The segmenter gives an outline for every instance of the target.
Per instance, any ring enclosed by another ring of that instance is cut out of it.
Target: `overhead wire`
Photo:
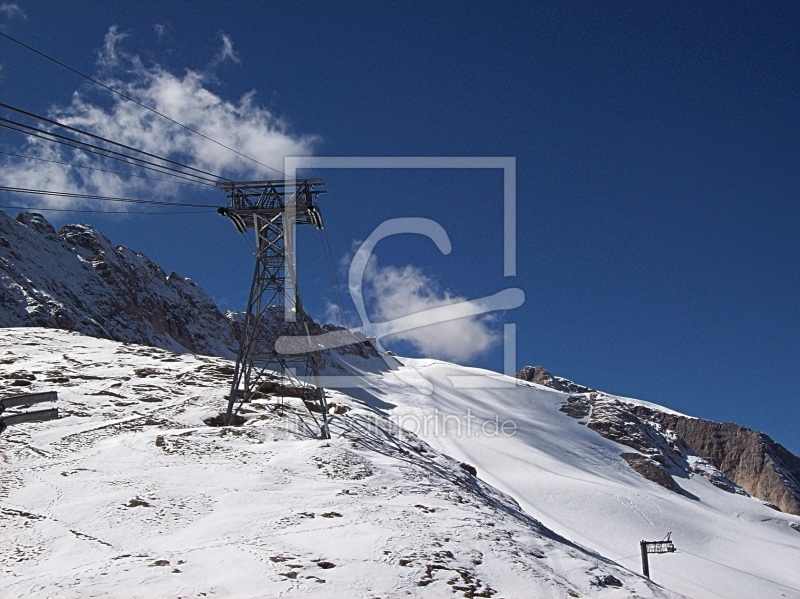
[[[679,549],[676,553],[684,553],[709,562],[718,565],[764,581],[796,591],[800,591],[800,589],[789,586],[739,569],[710,559],[699,555],[694,554],[684,549]],[[640,556],[642,553],[637,553],[632,555],[615,559],[615,561],[620,561]]]
[[[57,121],[9,105],[4,103],[0,103],[0,107],[5,109],[70,131],[132,151],[193,171],[209,176],[213,179],[231,181],[231,180],[198,168],[189,166],[173,160],[118,142],[103,137]]]
[[[177,170],[97,146],[71,138],[10,121],[6,121],[6,125],[0,124],[6,128],[68,146],[78,150],[112,159],[116,159],[140,168],[191,181],[186,175],[197,176],[192,173],[177,174]],[[105,84],[1,31],[1,36],[93,83],[106,90],[151,112],[209,141],[257,164],[285,176],[286,174],[222,143]],[[198,172],[207,174],[218,179],[230,180],[218,175],[213,174],[110,140],[7,105],[2,107],[27,116],[89,136],[102,141]],[[122,173],[94,167],[83,167],[79,165],[69,165],[77,167],[149,179],[155,179],[141,175]],[[187,185],[197,185],[216,186],[208,182],[190,182],[184,183],[165,179],[164,181]],[[22,127],[25,131],[7,125],[8,123]],[[65,197],[80,197],[75,195]],[[113,201],[122,201],[120,198]]]
[[[80,199],[86,199],[103,201],[140,204],[147,205],[174,206],[196,207],[201,208],[216,209],[216,206],[205,204],[182,203],[154,200],[147,200],[131,198],[124,198],[109,196],[102,196],[82,193],[64,192],[24,188],[19,188],[7,186],[0,186],[0,192],[4,192],[47,196],[62,197]]]
[[[210,212],[203,210],[169,211],[122,211],[100,210],[83,209],[55,208],[32,206],[22,206],[0,205],[0,208],[9,209],[41,211],[80,213],[114,214],[137,215],[170,215],[193,214],[210,214]]]
[[[279,170],[263,163],[216,140],[176,120],[171,118],[151,107],[97,80],[18,40],[1,31],[0,35],[11,41],[89,81],[161,117],[209,141],[257,164],[280,174],[286,177],[287,175]]]
[[[187,185],[201,187],[210,185],[197,183],[183,182],[168,179],[164,179],[134,174],[88,166],[37,157],[9,152],[0,151],[1,154],[26,159],[68,166],[81,169],[90,170],[120,175],[130,177],[141,178],[156,181],[167,182],[182,185]]]
[[[114,141],[6,104],[0,104],[2,107],[49,124],[53,125],[135,152],[194,171],[194,173],[181,172],[161,164],[156,164],[145,160],[71,138],[5,119],[0,124],[5,128],[53,142],[59,143],[78,150],[127,163],[138,168],[142,168],[170,176],[194,181],[183,175],[194,177],[200,181],[183,183],[167,179],[157,179],[140,175],[65,163],[60,164],[123,175],[188,185],[197,185],[216,186],[217,181],[210,182],[204,177],[198,177],[195,173],[201,173],[217,179],[230,180],[220,176]],[[117,95],[199,136],[259,165],[285,176],[283,172],[263,163],[212,138],[107,85],[0,31],[3,37]],[[65,194],[62,197],[90,197]],[[41,158],[18,156],[25,158],[48,161]],[[122,199],[104,198],[108,200],[122,201]],[[56,164],[60,161],[50,161]]]
[[[685,553],[692,556],[715,564],[741,573],[767,582],[792,590],[800,592],[800,589],[777,582],[731,566],[694,554],[681,548],[677,553]]]
[[[256,256],[258,252],[257,247],[256,241],[253,239],[251,239],[249,234],[246,233],[240,237],[244,238],[246,244],[250,250],[252,250],[254,256]]]
[[[167,179],[144,178],[195,186],[216,187],[205,181],[182,176],[182,171],[98,146],[70,138],[48,131],[40,130],[25,124],[0,118],[0,126],[28,135],[32,135],[52,142],[63,143],[78,150],[85,151],[107,158],[121,161],[132,166],[143,168],[167,175],[189,180],[186,183]],[[8,186],[0,186],[0,190],[5,192],[111,202],[118,202],[148,205],[207,208],[212,209],[217,207],[205,204],[191,204],[175,202],[104,196],[84,193],[37,189],[20,188]],[[54,208],[35,208],[27,206],[3,205],[10,209],[33,209],[63,212],[146,214],[176,214],[199,213],[204,211],[134,211],[120,211]],[[132,173],[125,173],[92,167],[85,167],[108,172],[115,172],[122,175],[138,176]],[[21,157],[50,162],[59,162],[19,155]],[[192,177],[199,177],[192,173],[184,173]],[[15,124],[22,128],[13,127],[7,123]],[[75,145],[63,140],[74,141]],[[81,168],[82,165],[69,165]],[[14,153],[2,152],[11,155]]]
[[[632,555],[619,558],[615,558],[615,561],[620,561],[628,559],[642,555],[640,554],[642,553],[637,553]]]
[[[319,233],[322,249],[330,280],[334,293],[334,297],[339,315],[340,321],[342,326],[347,326],[344,309],[344,303],[342,297],[335,266],[335,262],[331,251],[326,229],[322,228]]]
[[[323,237],[322,231],[320,228],[319,233],[320,244],[325,262],[326,270],[328,274],[329,280],[331,286],[331,290],[336,294],[336,286],[333,279],[331,275],[330,262],[329,262],[327,253],[325,250],[324,238]],[[338,307],[338,303],[337,304],[337,309],[340,313],[339,315],[341,319],[341,311]],[[337,302],[336,296],[334,294],[334,301]]]
[[[12,130],[21,133],[90,153],[130,164],[139,167],[201,184],[210,187],[217,187],[213,180],[146,160],[82,141],[28,125],[0,117],[0,127]]]

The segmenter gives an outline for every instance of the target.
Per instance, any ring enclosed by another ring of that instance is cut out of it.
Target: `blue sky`
[[[555,373],[607,391],[647,399],[693,415],[735,422],[766,432],[797,453],[800,386],[800,147],[800,2],[751,3],[615,2],[590,3],[364,2],[48,2],[41,0],[0,9],[3,31],[82,71],[147,93],[159,74],[188,87],[187,70],[196,75],[194,91],[204,90],[237,108],[237,127],[254,129],[248,153],[274,165],[288,145],[321,156],[514,156],[517,161],[517,277],[502,277],[502,177],[498,171],[305,171],[326,180],[323,212],[334,257],[342,264],[378,224],[391,217],[420,216],[436,220],[448,231],[454,250],[444,257],[430,241],[405,235],[380,243],[372,281],[394,304],[375,291],[370,309],[389,318],[409,297],[420,305],[449,298],[479,298],[515,285],[527,294],[523,307],[456,332],[475,336],[474,351],[462,350],[462,362],[502,369],[502,344],[491,344],[507,322],[518,323],[517,365],[541,364]],[[54,223],[90,222],[115,241],[146,253],[164,267],[196,280],[225,310],[243,307],[252,269],[250,250],[230,224],[216,214],[132,216],[48,213]],[[77,91],[83,102],[111,113],[115,102],[74,75],[2,39],[0,101],[41,114],[81,116],[68,108]],[[315,233],[303,232],[300,260],[301,287],[309,312],[322,319],[333,297]],[[214,165],[224,174],[272,178],[218,152],[200,159],[203,149],[172,139],[174,156]],[[222,205],[223,195],[204,189],[130,186],[128,195]],[[439,347],[414,338],[386,344],[406,354]],[[0,144],[6,152],[28,151],[21,136],[2,130]],[[102,50],[112,25],[120,35],[116,64]],[[197,117],[197,126],[213,126],[211,111]],[[3,178],[20,164],[6,157]],[[4,193],[0,205],[23,201]]]

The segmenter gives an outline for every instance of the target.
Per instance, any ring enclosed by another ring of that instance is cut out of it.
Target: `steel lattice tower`
[[[230,426],[235,405],[249,402],[263,393],[273,392],[301,397],[306,405],[318,409],[322,419],[320,430],[323,438],[329,438],[327,404],[324,391],[320,383],[318,357],[307,345],[297,344],[295,353],[277,352],[275,345],[277,337],[276,328],[282,328],[286,336],[310,335],[297,284],[294,245],[294,225],[313,225],[320,229],[323,225],[317,206],[318,196],[324,192],[322,179],[231,182],[218,184],[227,194],[229,201],[227,207],[218,209],[219,213],[229,217],[240,232],[246,234],[251,227],[255,233],[256,250],[254,271],[226,415],[225,424]],[[273,372],[280,372],[292,381],[275,382]],[[291,384],[291,393],[286,389]]]

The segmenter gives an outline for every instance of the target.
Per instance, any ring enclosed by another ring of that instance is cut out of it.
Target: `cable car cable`
[[[276,172],[286,177],[287,175],[281,171],[265,164],[230,147],[196,130],[181,123],[119,91],[79,71],[16,39],[1,31],[0,36],[4,37],[11,41],[60,66],[125,99],[177,125],[234,153],[266,168]]]

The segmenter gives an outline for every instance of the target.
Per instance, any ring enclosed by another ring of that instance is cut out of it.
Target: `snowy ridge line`
[[[100,232],[87,225],[66,225],[57,232],[40,213],[21,212],[14,220],[0,209],[0,327],[38,326],[75,331],[98,337],[158,347],[172,351],[236,358],[244,315],[233,312],[222,313],[211,299],[192,281],[173,272],[168,275],[143,254],[121,246],[115,246]],[[309,321],[308,325],[313,335],[324,334],[340,342],[344,348],[322,352],[321,361],[334,363],[336,354],[357,354],[366,356],[378,356],[366,339],[343,329]],[[297,334],[301,325],[284,323],[281,310],[266,315],[263,332],[268,339]]]
[[[693,416],[650,402],[633,398],[604,393],[606,396],[626,404],[643,407],[659,411],[663,413],[690,419],[700,419],[697,417]]]

